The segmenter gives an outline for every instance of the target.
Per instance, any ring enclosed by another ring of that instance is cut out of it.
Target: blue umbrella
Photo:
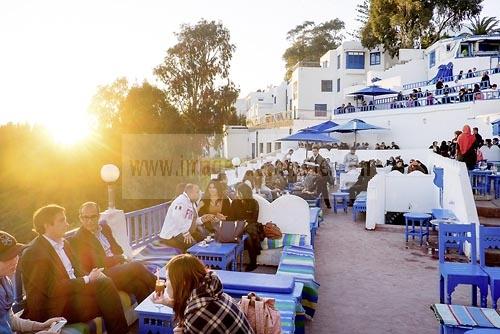
[[[308,127],[300,130],[298,131],[309,132],[316,132],[321,133],[325,130],[329,129],[338,125],[338,124],[329,120],[322,123],[318,124],[314,126]]]
[[[298,141],[319,142],[339,142],[339,140],[335,138],[329,136],[318,132],[306,131],[302,131],[297,133],[296,133],[287,137],[277,140],[280,141]],[[306,160],[307,158],[307,147],[306,149]]]
[[[376,96],[383,95],[398,94],[398,92],[375,85],[372,85],[355,92],[348,95],[361,95]]]
[[[358,131],[371,130],[385,130],[385,128],[384,128],[370,124],[367,123],[359,119],[353,119],[344,124],[328,129],[324,130],[325,133],[335,132],[344,133],[349,133],[354,132],[355,136],[355,144],[356,142],[356,136]]]
[[[337,139],[321,133],[315,132],[310,132],[302,131],[281,139],[278,139],[278,141],[299,141],[320,142],[339,142],[339,140]]]

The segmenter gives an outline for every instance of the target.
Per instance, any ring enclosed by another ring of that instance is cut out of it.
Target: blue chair
[[[348,207],[349,197],[349,193],[343,192],[335,192],[331,194],[333,199],[333,205],[334,213],[337,213],[338,208],[339,209],[343,209],[345,213],[347,213]]]
[[[490,289],[492,297],[492,304],[494,309],[498,308],[497,307],[497,301],[500,297],[500,267],[490,267],[486,266],[485,257],[485,251],[488,249],[500,249],[500,228],[496,227],[490,227],[480,226],[479,246],[480,256],[480,264],[483,271],[487,273],[489,277],[489,281]]]
[[[423,243],[423,237],[426,236],[428,243],[429,239],[429,222],[432,216],[428,214],[424,213],[404,213],[405,221],[405,239],[407,243],[410,235],[414,240],[417,235],[420,240],[420,247]],[[411,230],[409,229],[411,224]]]
[[[475,224],[455,224],[439,223],[439,260],[440,282],[440,302],[445,304],[445,292],[446,294],[446,304],[451,304],[452,300],[451,296],[456,287],[460,284],[472,285],[472,305],[477,306],[477,288],[479,288],[481,296],[481,307],[486,307],[487,303],[488,287],[489,280],[488,276],[477,262],[476,235]],[[445,261],[445,253],[450,244],[454,243],[464,245],[466,242],[470,243],[471,257],[470,255],[471,263],[457,263]]]
[[[488,177],[491,173],[491,171],[485,170],[474,170],[470,172],[470,176],[471,184],[473,192],[476,191],[476,194],[484,196],[484,195],[488,194],[490,188],[488,184],[490,179]]]

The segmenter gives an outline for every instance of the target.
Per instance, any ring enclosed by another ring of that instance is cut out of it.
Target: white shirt
[[[110,243],[104,235],[103,235],[101,226],[100,225],[98,231],[94,234],[100,243],[103,248],[105,253],[107,257],[110,257],[114,255],[111,249],[111,245]]]
[[[59,242],[57,242],[51,239],[44,235],[43,236],[51,245],[52,246],[59,257],[70,279],[76,279],[73,266],[72,265],[70,260],[64,250],[64,243],[63,241]],[[89,283],[89,279],[88,276],[84,276],[85,283]]]
[[[486,146],[488,145],[483,145],[480,149],[481,153],[483,154],[483,158],[488,161],[500,161],[500,149],[497,145],[493,145],[490,147]]]
[[[196,219],[196,225],[202,225],[201,217],[197,217],[197,209],[194,203],[189,198],[187,194],[183,193],[176,198],[171,204],[168,210],[159,236],[163,239],[170,239],[180,234],[184,234],[188,232],[192,224],[194,216]]]
[[[349,153],[345,155],[344,160],[344,164],[345,164],[347,168],[351,168],[357,165],[358,163],[358,158],[355,154]]]

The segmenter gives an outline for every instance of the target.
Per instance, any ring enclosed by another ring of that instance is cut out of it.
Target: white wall
[[[483,119],[473,119],[480,115],[489,114],[499,108],[499,100],[484,100],[468,103],[451,104],[428,107],[401,109],[393,109],[381,111],[360,112],[348,114],[335,115],[332,120],[337,123],[342,124],[354,118],[359,118],[368,123],[389,129],[387,130],[365,131],[358,132],[357,141],[373,143],[383,141],[387,144],[394,140],[402,149],[421,148],[429,147],[433,141],[451,140],[454,136],[454,131],[461,130],[465,124],[479,128],[479,132],[486,138],[491,138],[491,126],[489,118]],[[354,134],[334,134],[334,136],[345,142],[352,143],[354,139]]]
[[[223,139],[224,155],[225,159],[231,159],[234,157],[239,157],[243,159],[251,158],[251,146],[249,143],[249,130],[245,127],[229,127],[226,129],[227,133]]]

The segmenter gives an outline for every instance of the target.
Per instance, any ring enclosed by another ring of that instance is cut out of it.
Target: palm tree
[[[498,27],[499,21],[494,17],[488,17],[486,16],[482,18],[477,16],[470,21],[470,25],[465,27],[469,30],[471,35],[486,35],[500,31]]]

